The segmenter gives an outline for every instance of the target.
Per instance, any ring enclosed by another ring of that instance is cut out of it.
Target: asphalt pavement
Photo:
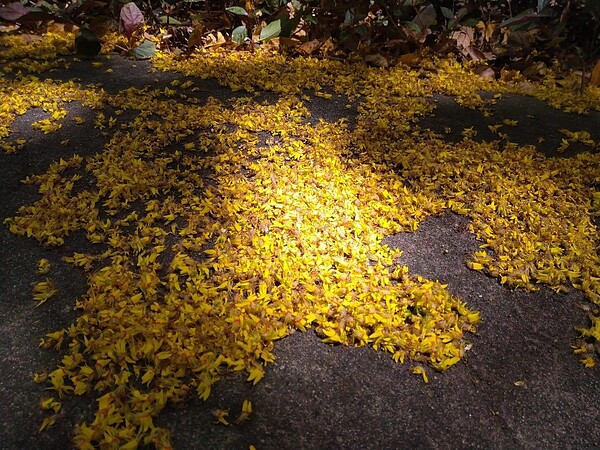
[[[534,293],[504,288],[495,279],[469,269],[464,262],[479,244],[467,229],[467,218],[450,213],[427,219],[415,233],[403,233],[385,238],[388,245],[403,249],[402,261],[412,272],[448,284],[448,289],[481,313],[483,320],[470,340],[473,345],[464,360],[444,373],[429,372],[429,384],[411,373],[409,364],[395,364],[387,352],[323,344],[313,331],[295,333],[275,343],[276,362],[268,366],[264,379],[254,387],[241,375],[228,375],[213,387],[213,393],[206,402],[193,398],[183,408],[167,407],[156,422],[170,430],[174,449],[271,449],[379,449],[454,448],[551,449],[600,447],[600,369],[586,369],[570,349],[576,337],[574,326],[587,323],[587,312],[578,306],[587,302],[576,290],[564,295],[544,288]],[[44,432],[37,432],[45,415],[39,405],[45,386],[32,382],[34,373],[52,367],[59,361],[59,353],[37,346],[44,334],[69,325],[78,313],[73,310],[74,301],[86,291],[85,274],[61,260],[85,243],[75,235],[61,247],[46,249],[32,239],[14,236],[2,224],[0,236],[0,449],[68,449],[75,423],[93,418],[94,398],[85,396],[65,401],[58,421]],[[587,130],[600,142],[600,112],[592,112],[584,116],[564,113],[530,97],[507,95],[495,107],[492,117],[458,106],[451,97],[437,96],[435,110],[419,124],[440,131],[451,126],[457,140],[463,128],[475,127],[478,139],[492,139],[488,126],[503,118],[519,120],[519,126],[508,129],[511,141],[534,145],[540,133],[547,137],[540,148],[551,156],[561,140],[561,128]],[[108,138],[90,127],[66,125],[55,133],[43,134],[29,126],[43,114],[34,108],[16,119],[11,129],[15,136],[28,137],[26,148],[14,154],[0,154],[0,221],[15,214],[17,209],[37,198],[36,189],[21,182],[27,175],[43,172],[50,163],[75,152],[85,155],[101,151]],[[69,70],[62,69],[46,74],[54,79],[78,79],[86,85],[101,83],[109,93],[132,87],[154,86],[163,88],[182,75],[148,71],[152,63],[113,56],[100,70],[93,70],[92,61],[74,62]],[[52,277],[61,287],[61,294],[37,309],[31,298],[32,286],[37,280],[37,263],[43,257],[52,262]],[[212,409],[239,410],[244,399],[251,399],[254,411],[249,421],[228,426],[215,424]],[[317,98],[310,105],[312,117],[333,120],[354,114],[338,102]],[[238,94],[209,79],[199,83],[198,98],[213,96],[225,101]],[[81,112],[81,105],[75,102],[68,106],[69,114]],[[60,145],[67,138],[71,145]]]

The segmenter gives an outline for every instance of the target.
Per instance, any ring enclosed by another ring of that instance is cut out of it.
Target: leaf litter
[[[70,327],[46,335],[39,345],[64,349],[62,361],[46,380],[59,397],[92,394],[98,401],[93,422],[78,424],[73,441],[78,448],[150,445],[170,449],[169,431],[153,424],[165,404],[183,402],[192,394],[207,400],[215,383],[228,372],[245,372],[248,381],[257,384],[274,358],[274,342],[294,332],[314,329],[326,343],[373,347],[390,353],[395,362],[414,361],[413,372],[427,381],[427,366],[442,371],[459,362],[470,346],[466,338],[480,320],[479,314],[448,292],[445,285],[410,274],[409,268],[394,263],[400,252],[380,244],[385,235],[416,230],[423,219],[449,210],[470,217],[470,229],[483,244],[467,263],[470,268],[490,274],[509,287],[536,290],[541,283],[556,290],[581,289],[594,304],[600,305],[600,264],[595,217],[599,216],[599,153],[586,152],[569,159],[547,158],[533,148],[504,142],[476,143],[468,133],[460,143],[447,144],[439,135],[419,129],[415,122],[433,107],[426,100],[437,92],[452,94],[465,105],[478,108],[487,106],[478,91],[513,92],[510,83],[475,80],[462,68],[446,61],[420,71],[398,66],[386,70],[311,58],[288,59],[268,52],[243,53],[216,50],[180,60],[160,54],[153,60],[157,68],[203,78],[214,77],[222,84],[249,93],[227,106],[213,99],[202,105],[186,99],[186,88],[174,85],[167,91],[131,88],[116,95],[30,77],[8,82],[3,96],[14,89],[1,118],[4,138],[14,117],[37,105],[56,113],[55,124],[61,124],[63,102],[79,101],[92,108],[136,109],[139,113],[129,126],[118,128],[102,152],[87,158],[76,155],[53,163],[45,173],[28,177],[25,182],[39,186],[40,199],[5,221],[12,233],[33,237],[46,246],[60,246],[71,233],[81,229],[98,248],[97,254],[75,253],[65,260],[87,271],[87,292],[75,304],[81,315]],[[351,129],[344,121],[308,123],[312,91],[325,98],[338,95],[360,100],[356,125]],[[586,366],[594,365],[599,320],[592,310],[592,328],[579,328],[583,341],[574,348]],[[568,91],[555,91],[553,103],[565,108],[599,109],[596,92],[576,102]],[[38,304],[50,298],[55,288],[48,279],[37,284]],[[271,90],[280,96],[275,103],[258,102],[252,93]],[[215,422],[229,424],[226,410],[215,411]],[[252,413],[250,401],[244,402],[241,422]],[[94,180],[83,188],[78,187],[82,179]],[[542,98],[549,89],[539,86]],[[52,425],[53,415],[41,427]]]

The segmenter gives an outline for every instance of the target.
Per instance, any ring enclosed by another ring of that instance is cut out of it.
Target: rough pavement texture
[[[576,305],[586,302],[579,293],[557,294],[545,289],[533,294],[501,288],[497,281],[467,268],[464,262],[479,244],[467,230],[467,219],[450,214],[426,220],[417,232],[386,237],[386,243],[404,250],[402,260],[413,272],[448,284],[450,291],[481,312],[483,320],[465,360],[441,374],[429,371],[429,383],[410,373],[411,364],[395,364],[387,353],[322,344],[313,331],[294,334],[276,344],[277,362],[267,367],[266,377],[254,388],[239,375],[219,381],[207,403],[193,399],[184,409],[166,408],[156,423],[170,429],[175,449],[245,449],[251,444],[260,449],[453,448],[587,448],[600,446],[600,371],[584,368],[569,348],[577,336],[572,326],[586,323],[586,313]],[[38,405],[44,386],[33,384],[32,375],[41,369],[54,367],[60,357],[57,352],[37,348],[40,337],[69,324],[75,316],[74,300],[85,291],[85,275],[60,259],[87,244],[82,236],[72,236],[63,247],[46,251],[33,240],[15,237],[0,225],[0,424],[0,449],[67,449],[74,423],[92,418],[93,398],[79,398],[63,403],[64,416],[44,434],[37,431],[44,416]],[[514,142],[533,143],[540,134],[547,138],[541,149],[551,154],[561,138],[558,129],[587,130],[600,140],[600,113],[578,116],[561,113],[531,98],[508,96],[496,105],[496,117],[485,118],[481,113],[460,108],[451,98],[438,97],[435,115],[423,120],[420,125],[441,131],[448,127],[457,138],[463,128],[474,126],[480,139],[492,139],[486,127],[502,118],[519,119],[519,126],[507,130]],[[13,123],[14,136],[28,136],[28,147],[14,155],[0,155],[0,220],[14,214],[18,207],[37,199],[35,189],[19,182],[28,174],[43,172],[53,160],[76,153],[84,155],[100,152],[105,141],[96,131],[68,123],[56,133],[45,135],[32,129],[29,123],[40,118],[40,110],[32,110]],[[110,93],[131,86],[165,86],[179,75],[147,72],[150,63],[128,61],[114,56],[101,70],[93,70],[89,61],[74,63],[71,71],[50,73],[53,79],[79,78],[85,83],[102,83]],[[52,278],[61,286],[61,294],[37,309],[30,297],[38,259],[47,257],[53,265]],[[247,423],[228,427],[215,425],[210,411],[216,407],[239,411],[244,398],[251,399],[255,412]],[[348,114],[341,104],[316,98],[312,105],[313,116],[332,120]],[[225,100],[235,94],[210,80],[199,82],[201,96],[211,95]],[[66,137],[72,141],[69,147],[58,145]],[[70,114],[77,114],[78,104],[70,104]],[[114,71],[110,76],[103,71],[111,65]]]

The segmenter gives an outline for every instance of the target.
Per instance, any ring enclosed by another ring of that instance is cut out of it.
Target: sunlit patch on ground
[[[5,222],[13,234],[34,237],[46,246],[58,246],[73,232],[84,232],[98,252],[77,252],[65,259],[88,274],[87,293],[76,302],[81,316],[69,327],[44,336],[42,346],[66,349],[59,367],[36,381],[47,382],[57,393],[42,406],[54,414],[59,412],[61,396],[93,393],[99,401],[94,421],[78,426],[75,441],[82,448],[140,443],[168,446],[168,432],[152,423],[167,402],[182,402],[191,394],[207,399],[213,385],[224,373],[240,371],[257,384],[273,360],[273,342],[297,330],[315,329],[325,342],[376,348],[389,352],[395,361],[416,361],[412,371],[427,380],[427,366],[442,371],[459,362],[469,345],[466,338],[481,318],[450,293],[444,285],[411,274],[410,269],[395,263],[398,254],[380,243],[386,235],[415,230],[424,219],[448,210],[470,217],[470,229],[483,244],[468,262],[470,268],[490,274],[507,286],[535,290],[542,283],[556,290],[579,289],[593,302],[600,304],[600,265],[597,228],[593,220],[599,213],[600,154],[589,152],[567,159],[546,158],[534,148],[504,142],[476,143],[468,131],[460,143],[447,144],[440,136],[414,128],[418,118],[433,108],[427,99],[437,92],[457,95],[462,103],[479,108],[487,104],[476,92],[485,88],[512,93],[513,87],[473,79],[463,69],[448,63],[423,73],[398,66],[388,71],[313,59],[286,60],[277,55],[215,52],[181,62],[160,56],[156,66],[198,77],[214,77],[229,87],[251,92],[265,90],[281,95],[276,103],[258,102],[251,96],[239,98],[230,108],[213,99],[202,105],[185,99],[190,85],[174,83],[161,91],[133,89],[114,95],[82,89],[75,85],[30,79],[10,82],[4,96],[1,136],[11,152],[10,125],[15,116],[37,106],[52,116],[34,127],[50,134],[65,118],[64,102],[78,101],[97,110],[93,126],[113,136],[101,153],[84,158],[77,155],[53,163],[45,173],[29,176],[25,182],[38,186],[41,198]],[[355,127],[342,122],[309,124],[307,104],[315,91],[322,98],[340,94],[360,101]],[[581,332],[589,339],[576,347],[586,365],[594,365],[593,346],[598,338],[598,318],[592,328]],[[38,304],[52,301],[55,285],[45,279],[35,286]],[[565,93],[563,107],[599,108],[593,92],[581,104]],[[132,110],[140,112],[131,122],[116,127],[117,116],[105,112]],[[229,420],[222,410],[214,416],[219,423]]]

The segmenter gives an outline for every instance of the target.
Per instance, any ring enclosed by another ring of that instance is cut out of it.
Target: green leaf
[[[130,55],[136,59],[140,60],[144,59],[148,59],[154,56],[156,51],[156,47],[153,41],[146,40],[137,47],[131,50]]]
[[[354,28],[354,32],[360,37],[362,38],[363,37],[367,34],[368,30],[368,28],[366,25],[362,24]]]
[[[298,13],[294,18],[284,17],[281,18],[281,29],[280,36],[290,37],[296,29],[302,17]]]
[[[355,11],[353,7],[346,11],[343,25],[348,26],[355,24],[366,17],[367,17],[365,14]]]
[[[443,15],[446,19],[453,19],[454,17],[453,11],[446,7],[442,7],[440,8]]]
[[[226,12],[227,11],[234,14],[242,16],[248,16],[248,12],[242,7],[238,6],[234,6],[226,8]]]
[[[480,20],[477,18],[469,18],[460,23],[462,26],[471,27],[473,27],[477,25],[477,22],[478,24]]]
[[[469,14],[469,8],[465,7],[461,7],[456,14],[456,19],[460,21],[461,20]]]
[[[539,13],[547,6],[550,1],[551,0],[538,0],[537,5],[537,12]]]
[[[412,31],[417,33],[421,32],[421,28],[415,23],[411,21],[403,21],[402,24]]]
[[[432,4],[428,4],[420,9],[419,13],[415,17],[412,22],[418,25],[421,30],[425,30],[430,27],[433,22],[434,22],[436,18],[436,14],[435,9]]]
[[[354,21],[354,15],[352,7],[351,9],[347,10],[345,14],[344,23],[345,26],[347,26],[351,25]]]
[[[274,38],[279,36],[281,32],[281,20],[277,19],[266,26],[262,29],[259,36],[261,41],[267,41]]]
[[[174,25],[178,26],[183,24],[182,23],[176,19],[170,16],[163,15],[158,18],[159,22],[163,24]]]
[[[58,5],[52,4],[44,0],[43,0],[36,4],[36,7],[32,8],[30,12],[33,12],[37,10],[42,11],[55,11],[59,9]]]
[[[312,23],[310,24],[316,25],[318,22],[317,18],[315,16],[311,15],[307,15],[302,18],[307,22]]]
[[[536,15],[533,9],[529,8],[510,18],[504,21],[500,25],[500,27],[506,27],[510,26],[526,21],[530,20],[536,17]]]
[[[239,44],[243,44],[245,40],[248,36],[248,33],[246,27],[243,25],[236,27],[232,32],[232,40],[237,43]]]

